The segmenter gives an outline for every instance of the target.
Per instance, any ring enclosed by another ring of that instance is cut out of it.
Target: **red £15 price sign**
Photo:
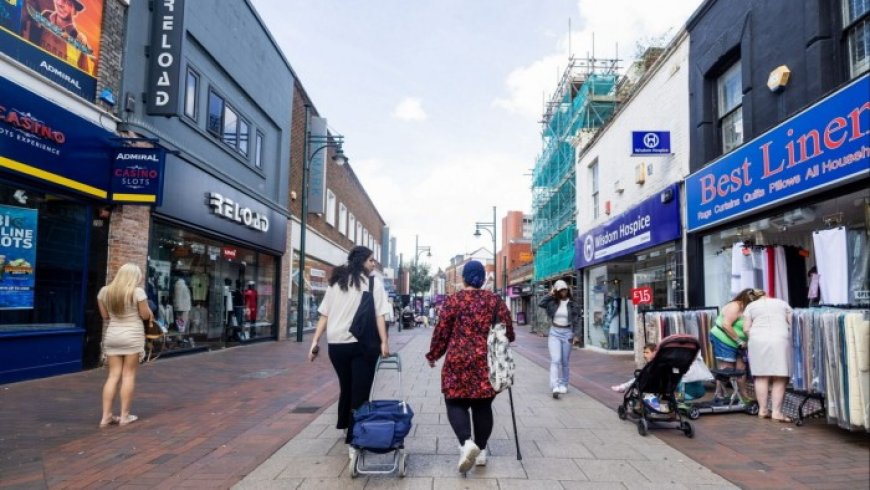
[[[642,286],[644,287],[635,288],[631,290],[632,300],[633,305],[643,304],[652,304],[653,289],[649,286]]]

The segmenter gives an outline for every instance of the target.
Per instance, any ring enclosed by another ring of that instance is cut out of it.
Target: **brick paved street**
[[[0,415],[5,422],[0,428],[0,488],[229,488],[262,466],[271,456],[292,453],[294,436],[328,440],[332,406],[337,397],[337,387],[328,362],[306,363],[306,344],[291,342],[265,342],[211,353],[166,359],[144,366],[140,374],[134,411],[142,419],[128,427],[98,430],[100,388],[105,374],[99,370],[15,384],[0,386]],[[621,397],[607,388],[631,372],[630,358],[575,350],[572,357],[572,394],[565,399],[558,419],[572,425],[595,423],[597,428],[573,427],[560,432],[554,446],[532,443],[536,433],[551,428],[534,426],[548,423],[549,416],[520,416],[524,468],[535,459],[544,465],[544,451],[576,455],[591,439],[571,432],[596,431],[608,441],[611,433],[645,458],[684,453],[734,484],[746,488],[867,488],[870,483],[870,448],[866,434],[853,434],[815,420],[800,428],[759,420],[742,414],[703,416],[695,422],[696,438],[688,439],[676,431],[657,431],[642,440],[630,423],[618,421],[613,410]],[[523,370],[533,374],[517,388],[515,401],[528,409],[544,409],[553,403],[545,393],[546,339],[528,334],[521,326],[517,346]],[[418,465],[404,485],[414,488],[443,488],[463,483],[450,472],[455,458],[452,446],[431,448],[431,436],[427,435],[410,448]],[[493,480],[474,475],[467,481],[493,488],[527,483],[534,473],[519,475],[507,432],[494,442],[497,456],[490,468]],[[404,351],[408,374],[426,377],[425,392],[411,395],[437,401],[437,375],[415,364],[415,355],[427,342],[429,330],[416,329],[392,335],[393,348],[401,353],[409,340],[416,342]],[[628,488],[651,487],[659,467],[647,474],[638,468],[645,459],[625,461],[644,478],[625,482]],[[424,400],[415,423],[419,426],[433,425],[437,407],[430,410]],[[500,429],[508,431],[505,396],[497,404]],[[603,487],[579,479],[564,488]],[[436,428],[435,438],[451,436],[447,427]],[[580,464],[583,477],[592,480],[593,470]],[[373,487],[399,480],[383,478],[374,480]],[[330,447],[325,454],[337,456],[342,447]],[[712,481],[688,482],[689,487]],[[343,488],[348,488],[350,479],[342,479]]]

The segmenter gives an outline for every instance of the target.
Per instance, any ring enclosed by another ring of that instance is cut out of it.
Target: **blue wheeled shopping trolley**
[[[362,474],[389,474],[398,470],[400,476],[405,477],[407,454],[404,449],[404,440],[412,426],[413,411],[406,400],[374,400],[375,383],[373,383],[369,400],[353,413],[354,422],[351,446],[357,450],[350,460],[350,473],[352,478]],[[401,362],[398,354],[378,358],[375,370],[375,377],[383,370],[394,370],[399,374],[399,395],[404,396],[401,369]],[[366,454],[381,454],[393,453],[392,461],[387,463],[366,463]]]

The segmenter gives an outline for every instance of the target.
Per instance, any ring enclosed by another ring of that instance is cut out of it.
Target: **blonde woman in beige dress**
[[[123,426],[138,420],[138,416],[129,414],[135,385],[135,379],[140,360],[144,353],[145,336],[143,321],[153,320],[153,315],[147,303],[147,295],[142,288],[143,276],[140,268],[136,264],[126,263],[120,268],[110,284],[101,288],[98,294],[98,306],[104,323],[102,347],[108,369],[108,376],[102,391],[102,415],[100,428],[116,423]],[[120,416],[113,416],[112,407],[120,384]]]
[[[764,291],[756,289],[752,294],[757,298],[746,306],[743,312],[743,330],[748,336],[748,353],[751,370],[754,377],[756,397],[759,405],[759,417],[772,419],[781,422],[792,422],[782,411],[787,382],[791,373],[791,338],[792,308],[783,300],[766,296]],[[770,389],[771,412],[767,411],[768,389]]]

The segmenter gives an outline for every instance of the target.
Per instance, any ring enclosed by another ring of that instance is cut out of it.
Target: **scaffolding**
[[[533,222],[532,245],[535,255],[534,281],[541,281],[569,273],[573,268],[574,242],[576,230],[575,147],[572,143],[597,131],[612,115],[617,105],[618,59],[601,60],[592,58],[577,59],[572,57],[560,80],[556,90],[545,106],[542,121],[542,151],[537,159],[532,176]]]

